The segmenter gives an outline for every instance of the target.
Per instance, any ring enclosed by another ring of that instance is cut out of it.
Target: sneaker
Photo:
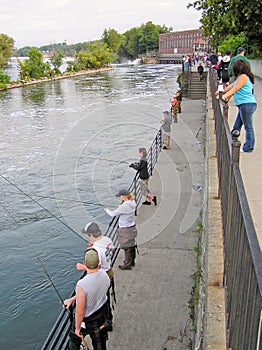
[[[141,204],[146,205],[151,205],[151,202],[147,201],[145,201]]]
[[[154,203],[156,207],[157,204],[157,197],[155,195],[152,200]]]

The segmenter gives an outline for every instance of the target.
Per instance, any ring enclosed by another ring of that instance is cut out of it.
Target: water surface
[[[0,178],[1,200],[0,220],[1,264],[0,308],[1,312],[0,349],[19,350],[27,350],[40,349],[61,309],[59,298],[45,272],[47,271],[62,298],[67,298],[74,287],[76,281],[80,274],[75,269],[75,263],[82,259],[86,244],[75,232],[81,234],[82,227],[89,221],[97,221],[104,230],[111,219],[103,211],[104,206],[115,207],[118,203],[115,195],[119,188],[128,187],[134,175],[134,171],[127,166],[127,162],[138,160],[138,147],[149,147],[160,125],[163,110],[170,108],[170,100],[177,86],[176,80],[181,66],[165,65],[141,65],[137,66],[117,66],[112,71],[15,89],[0,93],[0,111],[1,129],[0,150],[1,154],[0,163],[1,175],[7,179]],[[57,218],[63,221],[64,226]]]

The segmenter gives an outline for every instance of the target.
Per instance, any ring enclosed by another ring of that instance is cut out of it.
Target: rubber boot
[[[132,247],[131,249],[130,247],[132,256],[132,261],[131,266],[133,266],[134,268],[135,264],[136,252],[136,247]]]
[[[152,200],[154,203],[156,207],[157,204],[157,197],[155,195]]]
[[[126,248],[124,249],[125,257],[124,264],[122,265],[117,266],[122,270],[131,270],[132,262],[133,258],[132,260],[132,248]]]

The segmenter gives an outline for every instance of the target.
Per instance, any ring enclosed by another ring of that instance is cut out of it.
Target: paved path
[[[255,96],[257,103],[257,109],[253,116],[255,135],[256,140],[255,143],[255,150],[251,153],[240,153],[240,168],[244,183],[249,204],[255,227],[261,247],[262,247],[262,116],[261,118],[262,110],[262,79],[256,77],[255,82]],[[237,107],[235,107],[233,101],[230,101],[229,108],[229,124],[232,128],[237,112]],[[239,139],[243,145],[245,138],[245,133],[243,128]]]
[[[191,297],[193,282],[193,274],[196,268],[196,255],[194,251],[198,238],[196,231],[196,225],[202,206],[202,192],[200,186],[203,182],[204,157],[203,152],[203,140],[205,108],[204,101],[183,100],[182,112],[179,116],[179,122],[172,125],[172,134],[171,149],[162,151],[150,182],[151,191],[158,196],[158,206],[140,206],[137,217],[139,253],[136,265],[131,271],[121,271],[116,266],[123,261],[123,253],[120,253],[114,269],[115,273],[117,302],[114,313],[114,330],[110,335],[108,343],[108,350],[173,349],[179,350],[189,349],[192,335],[188,304]]]

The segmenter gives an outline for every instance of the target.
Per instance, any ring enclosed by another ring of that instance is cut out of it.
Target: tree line
[[[158,34],[172,31],[172,27],[168,28],[164,25],[155,25],[150,21],[145,24],[131,29],[122,34],[118,33],[115,29],[105,29],[100,40],[69,45],[65,42],[56,44],[45,45],[38,48],[28,46],[15,50],[13,39],[4,34],[0,34],[0,88],[4,88],[9,82],[9,77],[3,73],[3,69],[12,55],[29,58],[25,60],[18,60],[20,71],[20,79],[36,79],[42,77],[49,77],[51,69],[53,74],[60,74],[59,68],[62,63],[62,58],[70,56],[74,58],[73,62],[68,62],[68,71],[76,71],[93,68],[99,68],[113,62],[117,62],[126,59],[132,59],[151,51],[158,49]],[[47,64],[43,62],[43,52],[50,52],[54,53]]]
[[[68,70],[73,71],[78,71],[82,69],[94,68],[98,68],[113,62],[118,62],[124,59],[132,59],[158,49],[158,36],[162,33],[171,32],[173,28],[154,24],[150,21],[138,27],[134,27],[122,34],[118,33],[115,29],[105,29],[100,39],[92,42],[85,42],[68,45],[65,41],[61,43],[45,45],[38,48],[28,46],[18,49],[14,49],[14,39],[5,34],[0,34],[0,88],[4,88],[9,83],[10,79],[7,75],[3,73],[3,69],[12,55],[29,57],[26,61],[19,60],[21,79],[39,78],[40,77],[49,76],[50,72],[51,66],[55,73],[59,73],[59,68],[62,62],[62,58],[67,56],[74,57],[74,61],[69,62]],[[188,4],[188,7],[193,7],[202,13],[201,18],[202,28],[204,36],[208,37],[209,42],[209,46],[223,52],[230,49],[233,55],[239,46],[244,46],[249,57],[252,58],[258,58],[262,56],[262,43],[261,39],[262,29],[261,22],[262,4],[262,0],[249,0],[248,4],[239,0],[196,0]],[[54,52],[54,56],[50,59],[50,63],[43,63],[43,53],[47,51]]]
[[[61,51],[65,56],[74,57],[82,51],[87,51],[93,44],[97,47],[98,42],[106,44],[108,48],[113,53],[116,60],[131,59],[138,57],[141,54],[145,54],[147,51],[158,50],[158,34],[172,31],[171,27],[167,28],[164,24],[163,26],[154,24],[150,21],[145,24],[143,24],[139,27],[135,27],[127,31],[123,34],[118,33],[115,29],[104,29],[103,33],[100,40],[78,43],[69,45],[65,42],[45,45],[38,48],[40,52],[52,52]],[[30,46],[26,46],[15,51],[15,54],[20,57],[27,56],[31,48]]]

